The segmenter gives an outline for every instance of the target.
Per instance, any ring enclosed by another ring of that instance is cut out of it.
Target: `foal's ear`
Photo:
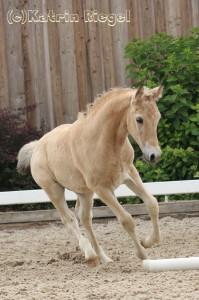
[[[151,92],[154,100],[157,101],[162,97],[162,94],[164,86],[163,85],[159,85],[161,86],[152,89]]]
[[[136,100],[141,98],[143,96],[144,92],[144,85],[140,85],[142,86],[139,86],[136,92],[135,97]]]

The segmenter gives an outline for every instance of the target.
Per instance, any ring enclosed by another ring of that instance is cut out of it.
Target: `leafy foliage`
[[[26,119],[26,114],[32,111],[37,107],[34,106],[30,106],[26,108],[22,108],[14,110],[7,108],[0,110],[0,146],[0,172],[2,175],[0,178],[0,191],[14,190],[27,189],[33,189],[38,187],[30,175],[24,176],[21,175],[16,172],[16,160],[17,154],[20,148],[25,144],[31,141],[38,139],[43,135],[45,128],[44,122],[42,122],[39,130],[33,128],[30,124]]]
[[[198,156],[194,149],[190,147],[186,149],[180,148],[171,148],[170,146],[166,146],[163,150],[162,159],[155,164],[148,164],[141,160],[136,160],[135,165],[139,171],[141,176],[144,180],[148,182],[159,181],[164,181],[181,180],[185,179],[189,180],[194,179],[194,175],[196,175],[197,168],[198,162]]]
[[[134,85],[137,88],[141,83],[151,88],[157,86],[157,83],[164,85],[164,94],[162,99],[157,103],[162,116],[158,128],[158,135],[163,154],[161,161],[155,165],[151,166],[139,160],[135,163],[144,181],[192,179],[198,177],[199,137],[199,128],[198,130],[199,119],[199,28],[193,28],[188,37],[181,36],[178,38],[161,33],[151,36],[145,41],[135,38],[125,47],[125,57],[131,59],[131,63],[127,66],[128,76],[133,79]],[[136,153],[139,157],[139,151],[136,146]]]

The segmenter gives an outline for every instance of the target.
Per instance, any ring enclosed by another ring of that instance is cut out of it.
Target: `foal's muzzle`
[[[145,147],[144,151],[143,152],[143,159],[148,162],[153,163],[157,162],[161,156],[162,153],[160,147],[158,146],[156,147]]]

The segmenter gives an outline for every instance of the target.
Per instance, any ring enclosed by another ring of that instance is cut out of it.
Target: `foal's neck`
[[[122,147],[123,143],[124,144],[128,134],[127,128],[126,119],[127,110],[130,104],[130,99],[126,98],[127,99],[112,99],[103,106],[98,113],[96,113],[95,117],[94,124],[96,131],[96,133],[100,139],[110,146],[112,145],[115,148]]]

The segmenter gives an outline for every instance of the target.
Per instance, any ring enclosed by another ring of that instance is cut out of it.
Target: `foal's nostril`
[[[155,160],[155,154],[151,154],[150,157],[150,162],[154,162]]]

